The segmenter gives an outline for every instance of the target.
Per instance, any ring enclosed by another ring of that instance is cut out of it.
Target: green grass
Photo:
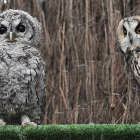
[[[39,125],[37,130],[32,127],[27,126],[22,131],[20,126],[9,125],[5,128],[2,126],[0,126],[0,140],[140,140],[140,125],[130,125],[126,124],[122,125],[104,124],[102,125],[98,124],[92,125],[78,125],[75,124],[71,125]]]

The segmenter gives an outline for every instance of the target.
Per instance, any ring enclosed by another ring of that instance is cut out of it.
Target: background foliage
[[[140,119],[140,89],[134,77],[126,66],[117,46],[116,37],[116,30],[119,22],[122,18],[135,15],[140,15],[140,0],[0,0],[0,12],[9,9],[20,9],[26,11],[41,21],[43,30],[43,41],[40,50],[46,64],[46,75],[47,95],[46,101],[47,103],[44,121],[45,124],[82,124],[93,122],[94,123],[137,123]]]

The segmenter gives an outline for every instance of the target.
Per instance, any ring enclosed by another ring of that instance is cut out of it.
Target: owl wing
[[[37,95],[39,100],[39,104],[42,110],[43,113],[45,111],[46,103],[46,81],[45,68],[45,64],[41,57],[40,58],[38,64],[38,69],[39,67],[38,71],[38,75],[37,82],[35,83],[37,83],[35,88],[36,90]]]
[[[31,55],[32,53],[32,58],[31,56],[29,60],[28,58],[28,66],[30,71],[30,75],[32,75],[30,80],[30,90],[29,95],[30,93],[29,98],[30,98],[29,101],[33,102],[35,101],[36,102],[36,106],[40,108],[41,110],[41,113],[38,113],[39,116],[43,117],[45,112],[46,102],[46,83],[45,68],[45,64],[43,60],[40,55],[40,53],[34,48],[30,48],[32,49],[31,52],[26,52]],[[34,100],[32,99],[35,98]],[[40,111],[36,111],[39,112],[40,112]]]

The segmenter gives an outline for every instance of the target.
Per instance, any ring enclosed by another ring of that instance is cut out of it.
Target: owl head
[[[39,21],[31,16],[26,12],[19,10],[15,10],[9,9],[11,10],[4,11],[4,12],[0,14],[0,43],[3,42],[13,43],[17,42],[22,43],[26,43],[36,45],[40,42],[41,36],[41,25]]]
[[[122,52],[125,54],[128,52],[126,51],[132,51],[138,48],[140,48],[140,16],[132,16],[134,17],[130,17],[122,19],[119,24],[117,31],[117,37],[119,46]]]

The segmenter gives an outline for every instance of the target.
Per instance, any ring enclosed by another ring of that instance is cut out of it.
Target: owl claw
[[[0,125],[4,126],[6,129],[6,123],[4,122],[3,121]]]
[[[6,127],[6,122],[3,121],[3,119],[0,119],[0,125]]]
[[[33,122],[25,122],[21,124],[21,129],[22,131],[24,127],[27,126],[33,126],[37,131],[37,124]]]
[[[21,125],[21,129],[22,131],[24,127],[28,125],[29,126],[33,126],[36,130],[37,128],[37,124],[33,122],[32,123],[27,115],[23,115],[21,118],[21,123],[22,121]]]

